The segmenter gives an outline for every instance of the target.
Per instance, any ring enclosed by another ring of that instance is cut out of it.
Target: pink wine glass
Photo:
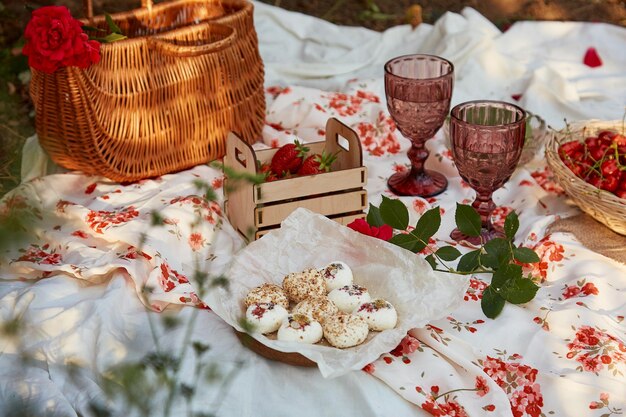
[[[436,195],[444,191],[447,186],[447,179],[439,172],[424,169],[424,165],[429,153],[425,146],[426,141],[434,136],[441,127],[449,111],[454,79],[454,68],[452,63],[437,56],[419,54],[396,57],[385,64],[385,89],[388,109],[400,132],[412,141],[412,146],[408,152],[408,156],[411,162],[411,170],[396,173],[389,178],[388,183],[389,189],[397,195],[405,195],[426,197]]]
[[[476,191],[477,195],[472,207],[477,210],[481,217],[482,224],[480,236],[470,237],[455,229],[450,235],[452,239],[477,244],[486,242],[496,237],[504,237],[503,231],[495,227],[491,222],[491,215],[496,206],[492,199],[493,192],[502,186],[510,177],[518,164],[524,143],[526,123],[526,112],[518,106],[504,102],[483,100],[463,103],[454,107],[451,112],[450,131],[452,153],[454,161],[461,177]]]

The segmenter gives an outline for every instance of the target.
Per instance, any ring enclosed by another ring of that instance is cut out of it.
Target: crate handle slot
[[[256,174],[256,160],[254,152],[251,146],[242,140],[238,135],[233,132],[230,132],[227,138],[226,145],[226,152],[225,161],[226,165],[234,169],[239,169],[243,168],[247,173]]]
[[[348,152],[350,151],[350,144],[348,140],[342,136],[338,134],[337,138],[337,142],[339,147],[344,150]]]
[[[245,157],[243,157],[244,154],[237,148],[235,148],[235,160],[241,164],[244,168],[247,168],[247,161]]]
[[[337,170],[350,169],[362,166],[362,153],[360,140],[356,132],[336,118],[329,118],[326,125],[326,138],[325,149],[327,153],[338,155],[337,159],[333,165],[332,169]]]

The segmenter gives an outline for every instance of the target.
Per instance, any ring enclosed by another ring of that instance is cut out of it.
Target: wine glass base
[[[463,233],[457,228],[456,228],[451,232],[450,236],[454,241],[460,242],[464,241],[477,246],[487,242],[495,238],[504,238],[506,237],[503,231],[494,228],[488,229],[482,227],[480,236],[469,236]]]
[[[390,190],[395,194],[401,196],[413,196],[428,197],[437,195],[446,190],[448,182],[444,175],[436,171],[426,170],[423,173],[416,176],[409,171],[396,173],[390,177],[387,184]]]

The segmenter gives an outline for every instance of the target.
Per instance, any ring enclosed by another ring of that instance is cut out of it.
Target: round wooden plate
[[[289,353],[277,351],[266,346],[248,334],[240,332],[235,330],[236,335],[242,344],[242,345],[261,356],[265,357],[265,358],[295,366],[308,367],[317,367],[316,363],[298,353],[292,352]]]

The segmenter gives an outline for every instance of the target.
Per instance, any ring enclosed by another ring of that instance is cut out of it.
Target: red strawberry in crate
[[[276,176],[281,177],[288,173],[296,173],[300,168],[309,149],[301,144],[297,140],[292,143],[281,146],[274,155],[271,161],[271,172]]]
[[[322,154],[315,154],[310,156],[304,161],[297,174],[302,176],[307,175],[312,175],[330,171],[332,163],[336,160],[336,154],[330,155],[322,151]]]
[[[271,182],[279,179],[271,170],[271,165],[268,163],[262,163],[264,164],[260,164],[259,171],[259,173],[264,175],[264,180],[267,182]]]

